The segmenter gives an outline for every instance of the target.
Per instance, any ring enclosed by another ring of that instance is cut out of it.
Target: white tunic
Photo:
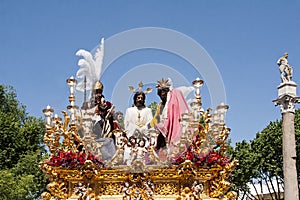
[[[151,109],[147,107],[144,108],[139,110],[135,105],[134,107],[127,108],[124,120],[124,127],[127,133],[127,137],[128,137],[132,136],[135,130],[142,132],[146,130],[148,124],[152,119],[153,118]]]

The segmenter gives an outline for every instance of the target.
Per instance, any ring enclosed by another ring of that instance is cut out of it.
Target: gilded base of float
[[[142,173],[134,173],[113,169],[102,169],[94,165],[91,161],[87,160],[83,166],[75,170],[70,170],[59,167],[53,167],[44,163],[40,164],[44,172],[48,175],[50,182],[47,186],[49,193],[42,194],[42,199],[54,199],[54,197],[61,199],[99,199],[103,200],[118,199],[170,199],[174,200],[185,199],[218,199],[229,200],[236,199],[236,193],[231,191],[227,192],[231,184],[226,180],[237,163],[235,160],[223,166],[205,167],[196,167],[191,161],[187,160],[183,163],[177,166],[168,167]],[[82,188],[81,192],[79,192],[78,183],[81,183]],[[126,188],[125,181],[128,184]]]

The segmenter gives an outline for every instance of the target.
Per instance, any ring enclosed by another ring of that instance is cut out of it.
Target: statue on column
[[[285,53],[282,57],[278,59],[277,63],[279,67],[281,79],[282,81],[282,83],[288,82],[292,80],[293,70],[292,65],[291,67],[288,63],[288,53]]]

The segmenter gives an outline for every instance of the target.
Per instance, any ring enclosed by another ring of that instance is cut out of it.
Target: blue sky
[[[68,88],[65,83],[66,79],[75,74],[78,69],[77,63],[79,59],[75,54],[78,49],[92,50],[98,45],[102,36],[106,39],[122,32],[137,28],[150,27],[155,27],[173,30],[183,34],[192,39],[202,46],[210,56],[220,72],[226,92],[227,103],[230,107],[227,117],[227,125],[232,129],[231,138],[234,142],[251,139],[269,123],[281,117],[279,107],[275,107],[272,102],[277,96],[277,87],[280,82],[278,67],[276,61],[285,52],[289,52],[289,62],[294,68],[294,81],[300,84],[300,11],[300,1],[295,0],[287,1],[260,1],[256,0],[246,1],[235,0],[187,1],[168,0],[162,1],[102,1],[90,0],[86,1],[72,0],[32,1],[0,0],[0,84],[11,85],[16,89],[19,101],[26,105],[29,114],[38,117],[42,116],[42,109],[49,104],[59,113],[68,106]],[[193,81],[198,75],[192,68],[191,64],[178,56],[171,53],[159,50],[144,49],[125,54],[111,64],[102,77],[105,88],[104,93],[110,101],[112,88],[122,74],[134,67],[149,63],[156,63],[177,68],[177,70],[185,75],[189,82]],[[207,86],[203,87],[203,103],[205,108],[211,106]],[[154,92],[152,97],[146,100],[159,100]],[[155,80],[169,75],[163,74]]]

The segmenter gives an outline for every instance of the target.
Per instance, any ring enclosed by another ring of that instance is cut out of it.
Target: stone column
[[[296,147],[295,136],[294,123],[295,107],[295,103],[299,103],[299,98],[296,94],[296,84],[292,81],[288,81],[290,82],[285,82],[281,83],[278,87],[278,98],[273,101],[276,105],[280,105],[282,116],[282,127],[283,135],[282,139],[283,155],[284,189],[284,199],[289,200],[299,200],[298,182],[297,178],[296,159]]]

